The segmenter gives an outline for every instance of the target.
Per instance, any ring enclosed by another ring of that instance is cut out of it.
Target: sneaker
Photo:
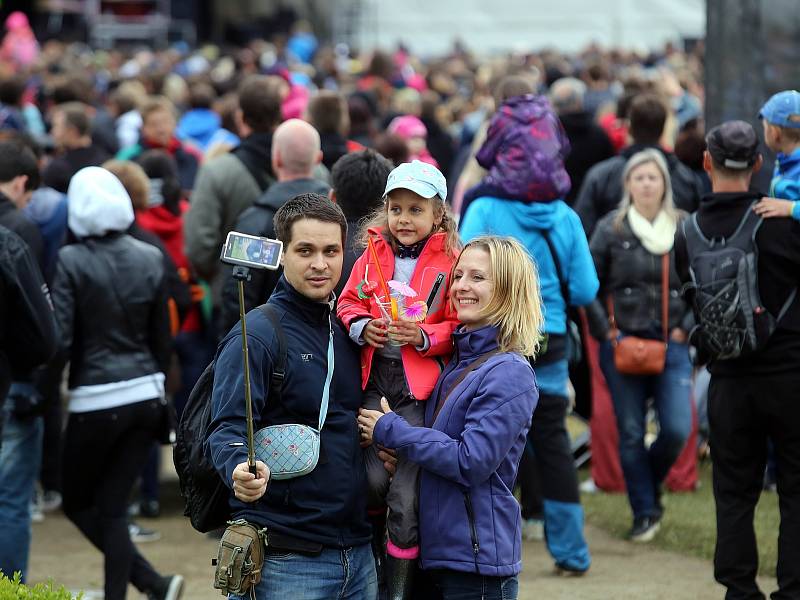
[[[156,541],[160,539],[161,535],[159,531],[145,528],[135,523],[131,522],[128,526],[131,540],[136,543],[143,543]]]
[[[31,522],[36,523],[40,523],[45,520],[45,516],[40,503],[36,502],[30,502],[30,518]]]
[[[555,574],[560,576],[569,577],[579,577],[584,575],[589,569],[578,569],[574,567],[568,565],[564,563],[555,563]]]
[[[634,519],[633,525],[628,535],[628,539],[634,542],[645,543],[651,541],[659,530],[660,528],[660,521],[657,517],[653,516],[651,517],[642,517]]]
[[[129,505],[128,510],[128,517],[158,518],[160,514],[160,503],[156,500],[140,500]]]
[[[592,478],[588,478],[579,485],[579,492],[584,493],[592,494],[597,492],[598,490],[597,486]]]
[[[41,510],[44,512],[52,512],[59,509],[62,504],[62,497],[61,493],[55,490],[46,490],[41,494],[40,498]]]
[[[168,575],[161,578],[161,582],[157,591],[151,591],[147,593],[148,600],[180,600],[183,591],[184,579],[181,575]]]
[[[529,519],[525,519],[522,526],[522,536],[525,541],[544,541],[544,521],[540,519],[535,519],[531,518]]]

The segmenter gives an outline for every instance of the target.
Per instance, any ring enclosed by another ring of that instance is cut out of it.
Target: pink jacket
[[[430,395],[443,367],[442,357],[447,361],[453,350],[452,334],[458,322],[448,297],[451,269],[458,256],[445,253],[445,233],[440,232],[432,235],[421,252],[409,285],[418,293],[417,299],[426,301],[438,276],[442,274],[444,279],[431,303],[426,319],[419,325],[429,339],[429,348],[422,353],[410,345],[401,346],[401,354],[408,387],[411,393],[417,400],[427,400]],[[377,271],[368,248],[356,262],[338,301],[337,315],[349,331],[352,322],[365,317],[380,318],[381,312],[374,299],[361,299],[358,295],[358,284],[364,280],[365,268],[369,263],[369,281],[379,284],[377,294],[381,295]],[[392,247],[377,229],[370,230],[383,274],[388,281],[393,277],[395,256]],[[361,358],[362,389],[366,387],[370,374],[375,348],[367,344],[362,347]]]

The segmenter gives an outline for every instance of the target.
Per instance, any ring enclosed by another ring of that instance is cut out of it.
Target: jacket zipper
[[[476,528],[473,508],[469,491],[465,490],[463,492],[465,505],[469,523],[475,569],[476,574],[479,574],[478,561],[478,556],[480,548]]]

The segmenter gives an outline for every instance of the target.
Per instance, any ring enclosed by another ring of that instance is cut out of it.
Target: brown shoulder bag
[[[609,295],[607,299],[609,322],[614,333],[611,343],[613,349],[615,366],[618,372],[629,375],[656,375],[663,372],[665,364],[668,337],[669,253],[662,255],[662,319],[663,340],[657,340],[647,339],[634,336],[624,336],[620,338],[615,318],[613,298]]]

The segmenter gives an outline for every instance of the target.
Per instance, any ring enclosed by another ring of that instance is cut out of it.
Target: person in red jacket
[[[389,174],[384,195],[384,203],[363,228],[362,238],[368,247],[356,262],[339,300],[337,313],[354,341],[362,346],[361,369],[365,408],[378,409],[384,396],[394,411],[416,426],[423,426],[425,409],[423,401],[429,398],[443,365],[442,360],[450,357],[453,347],[451,335],[457,324],[457,317],[446,299],[452,267],[457,257],[459,242],[456,225],[444,203],[447,194],[445,178],[435,167],[416,160],[399,166]],[[414,566],[419,553],[416,496],[419,467],[401,459],[391,481],[373,445],[364,451],[369,485],[368,505],[374,518],[375,539],[383,540],[383,519],[387,518],[386,574],[389,599],[410,598]]]

